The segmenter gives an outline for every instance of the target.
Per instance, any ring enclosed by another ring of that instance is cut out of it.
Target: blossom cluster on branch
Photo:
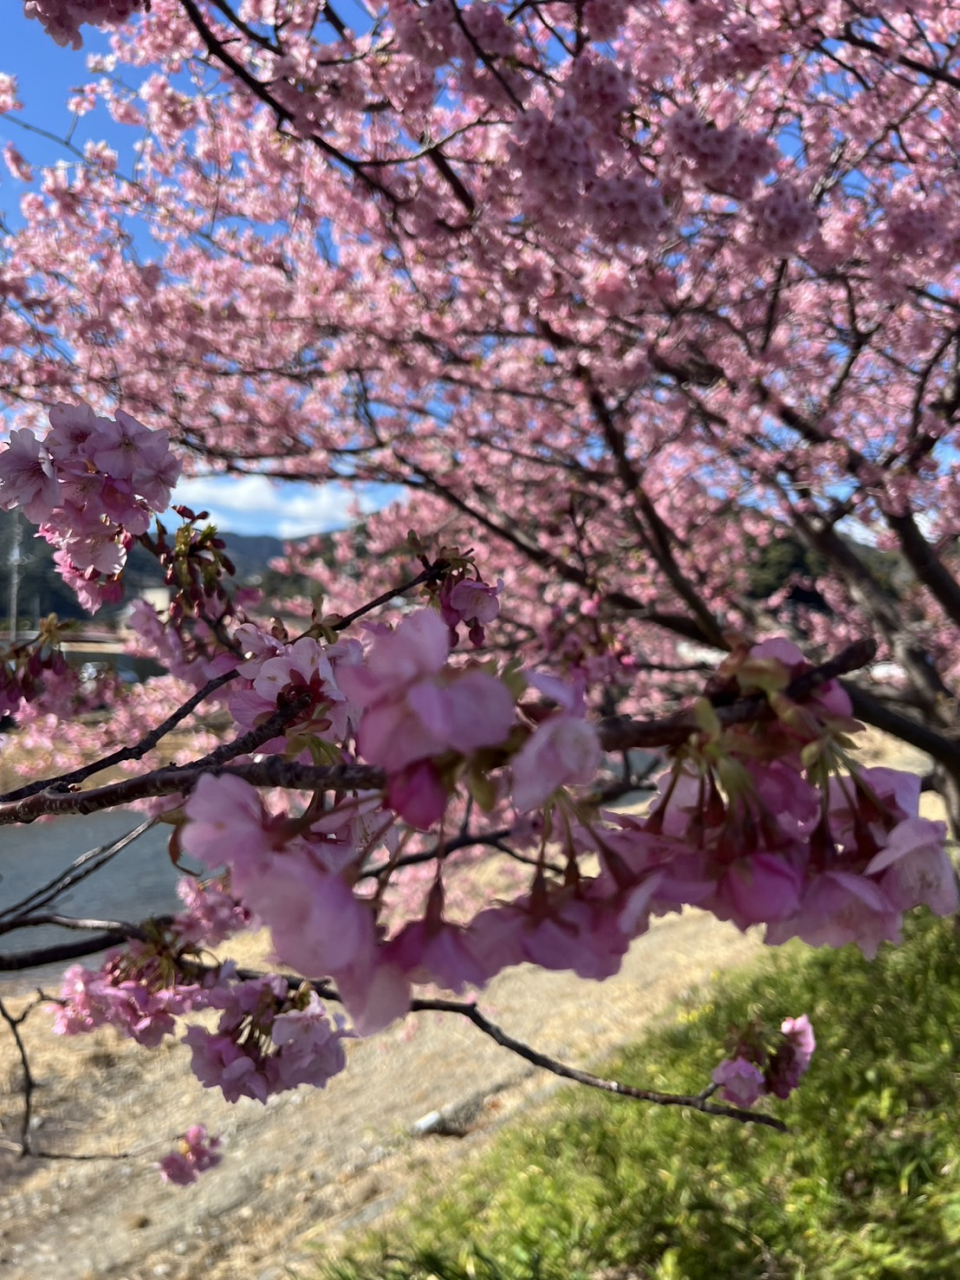
[[[799,5],[792,0],[390,0],[350,10],[296,0],[26,0],[55,41],[78,45],[86,22],[112,31],[70,104],[78,123],[103,110],[138,137],[132,171],[109,145],[70,131],[61,164],[37,170],[11,145],[3,160],[23,199],[0,256],[1,395],[25,423],[0,453],[0,507],[20,507],[55,547],[62,573],[89,609],[116,595],[133,538],[157,556],[175,593],[168,619],[141,603],[132,616],[142,644],[196,692],[171,694],[152,732],[131,730],[151,694],[112,694],[113,717],[135,741],[102,757],[134,775],[81,790],[98,766],[67,767],[0,800],[0,823],[137,803],[165,813],[174,859],[186,854],[225,884],[192,889],[188,910],[168,925],[101,923],[132,941],[94,973],[71,970],[57,1020],[67,1033],[106,1024],[151,1045],[196,1011],[217,1010],[218,1026],[187,1031],[197,1074],[232,1097],[258,1097],[339,1071],[346,1034],[365,1034],[430,1001],[424,986],[463,995],[520,961],[605,979],[655,915],[693,905],[767,938],[877,950],[914,906],[954,912],[958,894],[942,825],[920,816],[918,779],[856,763],[854,714],[929,753],[955,825],[960,822],[958,498],[960,188],[956,166],[957,0]],[[217,532],[183,510],[183,530],[150,529],[178,474],[172,441],[197,465],[253,478],[402,486],[404,496],[351,530],[289,550],[280,568],[300,574],[304,593],[278,607],[226,590],[230,564]],[[728,1115],[791,1091],[809,1064],[814,1034],[802,1014],[773,1032],[745,1029],[706,1092],[683,1103]],[[54,714],[68,681],[54,625],[0,668],[0,697],[30,743],[78,741]],[[653,748],[665,753],[647,812],[608,809],[598,779],[605,752]],[[255,921],[269,928],[285,978],[203,963],[203,950]],[[157,769],[151,751],[201,705],[233,728]],[[216,1144],[194,1128],[164,1170],[181,1184],[218,1159]],[[870,660],[811,662],[871,634],[892,676],[846,680]],[[14,76],[0,74],[0,113],[25,124]],[[495,894],[473,870],[481,857],[503,871]],[[398,581],[421,598],[392,613]],[[60,397],[45,438],[35,434],[47,404]],[[490,1033],[473,1003],[454,1009]]]
[[[645,817],[606,811],[590,791],[605,745],[628,740],[639,727],[618,721],[599,726],[587,719],[582,687],[477,651],[450,651],[459,618],[495,623],[500,592],[464,575],[456,550],[425,573],[434,607],[408,613],[394,626],[367,623],[362,639],[340,639],[321,621],[310,635],[286,642],[251,621],[235,626],[231,644],[244,655],[223,693],[236,725],[288,769],[287,796],[269,804],[242,774],[241,734],[230,771],[198,761],[179,813],[166,813],[175,828],[171,848],[226,880],[183,886],[187,911],[109,955],[100,971],[68,970],[55,1025],[67,1035],[109,1024],[150,1048],[175,1031],[178,1019],[205,1009],[221,1012],[215,1032],[193,1025],[185,1034],[196,1076],[231,1099],[258,1098],[302,1084],[322,1085],[344,1067],[345,1021],[330,1017],[317,991],[331,992],[349,1014],[353,1034],[374,1034],[415,1007],[414,987],[461,993],[482,989],[503,968],[525,962],[601,981],[617,972],[632,941],[648,929],[651,917],[693,904],[743,928],[763,924],[770,944],[798,936],[814,945],[855,943],[870,956],[882,940],[897,941],[902,913],[922,903],[941,915],[957,910],[956,878],[944,845],[945,825],[918,817],[919,779],[893,770],[859,768],[851,755],[851,703],[828,667],[817,670],[785,639],[734,647],[684,721],[665,722],[659,732],[671,758]],[[523,858],[530,872],[521,891],[457,920],[447,914],[445,882],[458,844],[484,841],[484,825],[471,837],[451,838],[452,819],[466,800],[497,825],[496,850]],[[749,1108],[764,1091],[783,1098],[799,1082],[814,1048],[808,1022],[785,1022],[782,1042],[769,1051],[743,1045],[714,1074],[725,1103]],[[269,928],[276,961],[303,977],[244,975],[231,964],[202,965],[201,951],[254,924]],[[398,920],[387,904],[411,862],[433,869],[422,900]],[[207,1162],[188,1145],[168,1174],[183,1181]]]
[[[30,520],[40,525],[40,534],[56,548],[55,560],[62,575],[91,613],[104,601],[122,598],[120,577],[132,539],[148,531],[154,513],[166,510],[181,467],[171,450],[169,432],[149,430],[120,409],[113,420],[96,416],[89,407],[60,405],[50,411],[50,429],[41,441],[28,429],[14,430],[0,456],[0,509],[19,507]]]

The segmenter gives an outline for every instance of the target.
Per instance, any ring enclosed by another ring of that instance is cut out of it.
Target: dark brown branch
[[[895,513],[890,504],[881,504],[881,513],[887,525],[896,536],[903,554],[919,580],[936,599],[952,622],[960,626],[960,586],[920,530],[908,505],[901,513]],[[843,443],[846,451],[845,466],[852,478],[862,484],[862,475],[868,461],[848,442],[839,442],[827,434],[814,422],[783,401],[757,378],[752,384],[760,402],[809,443],[819,445]]]
[[[510,1036],[487,1018],[472,1001],[458,1001],[439,998],[413,998],[410,1004],[409,1012],[430,1012],[451,1013],[464,1017],[498,1044],[534,1065],[565,1079],[620,1096],[663,1106],[679,1106],[748,1123],[755,1123],[786,1133],[788,1128],[779,1120],[768,1115],[708,1101],[717,1088],[712,1085],[702,1093],[694,1095],[679,1095],[637,1088],[570,1067]],[[322,999],[342,1003],[340,995],[325,982],[310,982],[311,986]],[[236,976],[242,980],[254,980],[263,976],[258,970],[239,969]],[[302,978],[290,975],[282,975],[292,991],[302,986]],[[191,974],[205,971],[207,967],[190,965]]]
[[[599,728],[600,741],[605,751],[611,751],[682,745],[699,727],[691,711],[685,710],[668,717],[646,722],[634,721],[624,717],[611,717],[601,721]],[[800,702],[828,682],[869,664],[875,656],[876,646],[871,639],[862,639],[853,643],[831,660],[806,672],[790,683],[784,692],[787,697]],[[766,698],[760,694],[743,698],[730,705],[715,708],[714,712],[723,727],[773,719],[775,714]]]
[[[451,1013],[464,1017],[497,1044],[532,1064],[553,1074],[580,1084],[619,1096],[662,1106],[678,1106],[747,1123],[758,1124],[785,1133],[789,1131],[782,1121],[765,1114],[709,1101],[717,1087],[712,1085],[698,1095],[681,1095],[639,1088],[597,1076],[589,1072],[570,1067],[510,1036],[487,1018],[472,1001],[458,1001],[439,998],[413,998],[408,1012],[428,1012]],[[314,981],[309,984],[322,999],[342,1003],[342,999],[327,981]],[[213,969],[209,966],[190,963],[184,967],[192,978]],[[237,969],[238,980],[254,980],[263,976],[259,970]],[[282,975],[290,990],[300,989],[304,979],[294,975]]]
[[[31,1154],[30,1137],[32,1114],[32,1102],[35,1083],[30,1067],[29,1060],[20,1031],[20,1025],[24,1020],[31,1005],[15,1019],[0,998],[0,1015],[9,1027],[14,1040],[20,1060],[23,1074],[23,1114],[21,1122],[21,1133],[18,1148],[21,1158]]]
[[[426,150],[424,154],[427,159],[448,184],[459,202],[468,214],[472,215],[476,208],[476,201],[472,193],[453,168],[448,159],[437,145]]]
[[[238,674],[235,669],[208,682],[162,722],[132,746],[122,748],[90,764],[49,779],[40,780],[0,796],[0,804],[23,799],[51,787],[68,787],[82,782],[89,776],[124,762],[140,759],[159,744],[160,740],[186,718],[205,700]]]
[[[381,605],[388,603],[393,599],[410,591],[421,585],[434,581],[445,573],[449,566],[446,560],[438,560],[427,566],[414,578],[398,587],[387,591],[345,616],[339,618],[330,628],[336,632],[341,632],[357,620]]]
[[[217,61],[248,89],[252,95],[271,109],[277,117],[277,123],[293,123],[292,113],[277,101],[267,86],[260,81],[242,64],[228,52],[224,45],[207,26],[199,9],[193,0],[180,0],[181,5],[204,45],[210,57]],[[370,176],[363,163],[347,155],[325,139],[315,134],[311,134],[305,138],[318,148],[328,159],[342,165],[362,181],[371,192],[384,196],[393,204],[397,203],[396,199],[387,188]]]
[[[319,766],[305,765],[271,756],[265,760],[230,766],[169,766],[138,777],[82,792],[52,790],[34,795],[25,800],[0,805],[0,826],[29,823],[44,815],[90,814],[151,797],[189,793],[202,775],[239,777],[258,787],[280,787],[294,790],[313,791],[322,788],[341,790],[380,790],[387,784],[384,770],[372,766],[358,765]]]
[[[0,809],[5,803],[23,800],[46,790],[67,789],[106,769],[127,761],[140,759],[159,744],[160,740],[180,723],[206,699],[239,674],[236,668],[208,682],[159,725],[130,747],[122,748],[87,765],[49,779],[40,780],[0,796]],[[221,764],[239,755],[252,753],[263,743],[278,735],[300,707],[290,705],[280,709],[266,722],[230,744],[225,744],[194,765]],[[368,613],[391,600],[441,576],[448,567],[446,561],[438,560],[412,579],[391,590],[385,592],[332,624],[331,631],[341,632]]]
[[[893,53],[854,31],[852,24],[846,22],[841,36],[835,37],[857,48],[877,54],[885,65],[890,62],[891,57],[896,64],[914,71],[934,81],[948,85],[956,89],[960,89],[960,76],[934,63],[929,63],[905,53]]]
[[[439,999],[415,1000],[411,1001],[411,1012],[432,1011],[457,1014],[465,1018],[496,1043],[537,1067],[580,1084],[619,1096],[662,1106],[678,1106],[747,1123],[763,1125],[782,1133],[788,1133],[786,1124],[766,1114],[708,1101],[715,1090],[714,1085],[697,1095],[679,1095],[638,1088],[568,1066],[510,1036],[483,1015],[476,1004]]]
[[[53,964],[59,964],[87,957],[123,944],[131,938],[143,938],[143,932],[138,926],[127,932],[114,932],[97,934],[71,942],[51,945],[7,954],[0,954],[0,972],[19,972]]]
[[[190,792],[203,774],[237,776],[256,786],[275,786],[294,790],[315,791],[321,788],[343,790],[380,790],[387,784],[384,770],[365,765],[317,766],[300,764],[276,757],[227,767],[208,758],[187,766],[169,766],[148,774],[84,792],[51,789],[18,802],[0,804],[0,826],[31,822],[44,815],[90,814],[150,797]],[[657,720],[639,723],[619,716],[600,721],[599,740],[605,751],[680,745],[699,728],[690,711]],[[856,641],[835,658],[801,675],[787,687],[786,696],[800,701],[827,682],[870,663],[876,651],[873,640]],[[715,711],[723,726],[771,719],[775,715],[763,695],[753,695]]]
[[[960,745],[938,732],[900,712],[854,682],[843,681],[843,686],[850,696],[855,716],[869,724],[921,750],[953,772],[960,774]]]
[[[227,20],[233,26],[239,31],[251,42],[268,51],[280,55],[282,51],[280,45],[269,40],[250,27],[231,9],[225,0],[211,0],[212,4]]]
[[[465,500],[442,481],[394,450],[394,456],[410,475],[416,476],[422,485],[491,533],[519,551],[528,561],[593,594],[597,586],[583,570],[554,554],[545,546],[529,537],[512,518],[501,512],[494,518],[480,507]],[[697,643],[715,644],[697,620],[682,614],[666,613],[651,608],[636,597],[620,590],[609,590],[602,593],[601,602],[604,608],[644,621]],[[725,650],[728,646],[725,642],[714,645]]]
[[[682,601],[689,607],[707,641],[722,649],[723,645],[722,630],[711,612],[683,572],[674,554],[672,533],[643,488],[642,477],[629,458],[625,437],[605,399],[595,384],[588,369],[580,368],[577,375],[584,384],[591,409],[616,464],[618,477],[628,501],[636,505],[629,508],[638,532],[656,559],[661,571]]]

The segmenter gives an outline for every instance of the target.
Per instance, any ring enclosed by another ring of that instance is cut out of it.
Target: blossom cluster
[[[97,416],[88,406],[57,405],[50,412],[50,429],[41,441],[28,429],[13,430],[0,455],[0,509],[21,508],[29,519],[40,525],[40,535],[57,548],[54,558],[59,571],[91,613],[106,600],[117,600],[122,594],[120,576],[131,540],[149,530],[152,514],[166,509],[181,466],[171,449],[167,430],[150,431],[120,409],[113,420]]]
[[[790,254],[799,243],[810,239],[817,227],[816,217],[809,201],[793,184],[784,179],[775,183],[755,206],[754,213],[759,240],[775,254],[783,256]]]
[[[258,917],[272,930],[277,955],[308,976],[334,979],[360,1032],[401,1015],[416,983],[462,991],[521,961],[606,978],[654,913],[695,905],[767,937],[876,950],[916,903],[947,913],[958,899],[941,827],[918,816],[918,784],[890,770],[858,769],[847,753],[850,705],[835,685],[795,701],[786,691],[809,670],[788,646],[736,652],[697,707],[698,729],[673,751],[647,816],[606,814],[578,790],[596,780],[602,739],[585,703],[631,714],[677,694],[680,635],[719,640],[788,614],[816,646],[871,630],[910,648],[912,697],[936,732],[950,719],[936,691],[957,674],[955,593],[943,554],[958,525],[957,464],[944,442],[956,410],[954,305],[960,200],[948,129],[955,4],[888,3],[882,23],[839,3],[658,0],[509,5],[492,0],[382,0],[354,34],[330,7],[257,0],[231,6],[138,0],[25,0],[57,41],[78,44],[83,21],[112,24],[145,10],[72,98],[77,115],[103,104],[117,123],[144,131],[132,187],[112,149],[93,142],[26,191],[0,274],[11,404],[70,388],[122,386],[130,404],[176,404],[178,429],[200,457],[293,478],[343,473],[411,480],[434,527],[470,510],[518,559],[504,569],[511,606],[498,642],[513,664],[480,652],[500,601],[475,564],[438,584],[433,611],[338,642],[304,600],[305,636],[239,623],[212,584],[223,565],[211,540],[189,562],[167,547],[157,556],[180,586],[168,624],[143,605],[134,615],[145,644],[194,684],[241,665],[223,698],[239,731],[281,725],[262,752],[303,779],[332,764],[366,781],[277,800],[236,777],[205,777],[183,806],[182,847],[228,878],[220,889],[192,889],[175,931],[188,952]],[[193,1008],[217,1009],[221,1026],[191,1035],[198,1071],[240,1097],[329,1072],[341,1039],[307,994],[222,973],[217,995],[196,966],[173,974],[168,950],[141,943],[93,977],[73,973],[64,1031],[109,1023],[150,1044]],[[62,408],[43,442],[18,431],[0,457],[0,504],[33,512],[86,605],[117,595],[123,560],[176,478],[163,433]],[[837,494],[914,568],[901,605],[880,588],[850,597],[858,552],[840,541],[826,580],[790,579],[756,607],[747,569],[759,546],[789,527],[829,548]],[[350,533],[315,575],[345,614],[394,584],[391,514],[367,521],[363,575]],[[787,1048],[737,1052],[723,1087],[787,1088],[813,1050],[801,1026],[784,1027]],[[459,910],[454,873],[472,836],[527,879],[479,909]],[[0,671],[0,709],[44,683],[46,701],[66,700],[66,667],[35,655]],[[151,225],[157,261],[140,262],[130,219]],[[754,692],[763,717],[733,724],[723,710]],[[14,78],[0,74],[0,113],[19,109]],[[32,182],[26,158],[6,146],[4,160],[17,181]],[[179,1173],[206,1159],[196,1133]],[[566,683],[531,668],[548,660]]]
[[[235,934],[254,926],[254,917],[226,888],[221,881],[213,880],[202,882],[190,876],[182,876],[178,883],[177,893],[184,905],[184,910],[175,916],[172,923],[173,930],[182,943],[188,946],[216,947]]]
[[[776,149],[767,138],[750,132],[735,124],[720,128],[700,115],[694,106],[685,103],[667,121],[667,134],[677,154],[701,183],[709,188],[740,199],[749,198],[758,182],[773,169],[778,157]]]
[[[340,686],[337,674],[345,667],[359,663],[362,657],[362,647],[355,639],[324,646],[307,635],[287,644],[266,634],[252,624],[243,624],[235,630],[235,637],[248,657],[239,667],[240,678],[229,691],[228,706],[236,724],[243,728],[252,728],[275,711],[281,698],[300,697],[304,703],[302,712],[290,721],[288,733],[295,728],[299,734],[313,734],[332,741],[344,741],[359,715]],[[282,738],[264,745],[267,750],[284,742]]]
[[[595,174],[596,162],[593,146],[594,127],[587,117],[576,110],[575,102],[568,98],[549,118],[539,107],[530,108],[519,116],[514,126],[512,140],[514,163],[520,173],[531,207],[560,216],[574,216],[581,194]]]
[[[849,699],[839,685],[827,686],[801,708],[781,702],[780,754],[772,726],[766,733],[767,758],[758,753],[755,733],[732,751],[729,731],[726,751],[680,762],[663,780],[649,818],[612,817],[613,831],[604,834],[611,875],[635,877],[644,910],[667,911],[694,904],[744,928],[764,923],[766,941],[774,946],[796,936],[813,946],[855,943],[870,957],[883,940],[898,942],[903,912],[922,904],[941,916],[954,912],[958,903],[956,875],[944,846],[945,825],[918,816],[920,779],[894,769],[851,767],[848,774],[832,773],[830,734],[851,727]],[[748,660],[755,671],[803,671],[799,650],[784,641],[767,641],[753,649]]]
[[[157,1165],[162,1180],[174,1185],[185,1186],[197,1180],[198,1175],[216,1166],[222,1159],[222,1154],[219,1150],[221,1139],[217,1136],[208,1136],[204,1125],[195,1125],[188,1129],[181,1139],[175,1151],[162,1158]]]
[[[127,949],[110,951],[99,970],[90,970],[80,965],[70,966],[64,973],[58,1006],[54,1016],[54,1029],[57,1034],[71,1036],[90,1032],[101,1026],[112,1026],[120,1033],[147,1047],[155,1047],[175,1030],[175,1018],[206,1004],[207,994],[199,983],[167,985],[161,964],[139,944],[134,943]]]
[[[216,1033],[195,1025],[188,1028],[182,1041],[192,1050],[192,1070],[204,1087],[219,1088],[229,1103],[245,1096],[265,1103],[269,1096],[307,1084],[320,1088],[344,1068],[343,1026],[339,1017],[332,1024],[324,1006],[314,991],[307,989],[291,998],[286,979],[278,975],[229,983],[230,969],[225,966],[218,976],[219,982],[209,993],[206,1007],[222,1010]]]
[[[796,647],[780,639],[733,650],[710,685],[715,697],[756,695],[769,710],[760,736],[755,721],[725,723],[706,698],[697,705],[696,728],[678,749],[646,817],[598,812],[568,790],[592,782],[600,762],[600,739],[585,715],[584,684],[536,671],[518,673],[450,655],[452,617],[474,622],[496,603],[496,594],[471,578],[463,592],[437,592],[437,607],[408,614],[395,628],[370,625],[366,644],[303,637],[289,645],[247,623],[236,634],[247,653],[233,710],[239,723],[255,725],[297,696],[296,716],[273,747],[307,757],[375,765],[387,776],[383,787],[315,797],[301,810],[268,808],[256,787],[236,776],[203,774],[184,805],[177,846],[221,879],[182,887],[185,909],[160,941],[143,940],[108,956],[99,972],[68,969],[55,1028],[66,1035],[109,1024],[146,1045],[157,1045],[189,1012],[218,1010],[216,1030],[192,1024],[184,1034],[197,1078],[229,1099],[258,1098],[305,1084],[321,1087],[345,1066],[344,1037],[374,1033],[409,1011],[414,985],[436,986],[456,993],[484,987],[503,968],[526,962],[600,981],[617,973],[633,939],[648,929],[651,915],[695,905],[743,928],[765,924],[768,943],[798,936],[814,945],[855,943],[871,956],[883,940],[897,941],[902,913],[922,902],[940,914],[957,909],[957,891],[941,825],[918,817],[919,780],[887,769],[837,770],[851,722],[849,700],[836,682],[813,687],[800,703],[789,692],[811,670]],[[526,891],[484,906],[463,923],[447,918],[442,825],[451,802],[465,782],[475,796],[515,813],[509,840],[538,850]],[[713,1075],[726,1100],[748,1107],[764,1092],[785,1098],[806,1070],[815,1043],[807,1019],[787,1019],[775,1046],[747,1037]],[[389,924],[383,891],[402,862],[403,823],[425,830],[440,825],[435,875],[422,909]],[[270,929],[276,960],[308,979],[240,975],[230,963],[206,969],[190,957],[256,920]],[[331,979],[351,1021],[330,1017],[310,981]],[[203,1164],[202,1147],[170,1165],[171,1179],[186,1179]],[[586,858],[597,858],[598,872],[586,874]]]
[[[762,1095],[772,1095],[784,1100],[797,1088],[811,1061],[816,1045],[813,1029],[807,1016],[803,1015],[796,1018],[787,1018],[781,1023],[780,1033],[772,1045],[768,1044],[759,1027],[753,1027],[740,1038],[733,1058],[726,1059],[711,1073],[714,1084],[721,1086],[720,1095],[724,1101],[742,1107],[751,1107]]]
[[[176,1032],[176,1019],[205,1010],[220,1011],[216,1032],[194,1024],[186,1029],[182,1042],[191,1049],[193,1072],[206,1087],[218,1087],[229,1102],[246,1096],[265,1103],[269,1096],[307,1084],[320,1088],[346,1065],[341,1041],[346,1034],[341,1016],[331,1018],[314,990],[277,975],[243,980],[230,962],[216,967],[201,967],[190,960],[190,929],[181,917],[156,944],[138,942],[110,952],[96,972],[75,964],[65,972],[54,1019],[54,1032],[72,1037],[106,1025],[150,1048]],[[232,921],[223,919],[225,902],[213,904],[220,917],[209,937],[221,936],[251,922],[235,904]]]
[[[144,0],[25,0],[24,9],[26,17],[38,19],[55,42],[62,46],[69,45],[76,50],[82,47],[81,25],[110,26],[117,25],[127,20],[136,12],[145,7]]]
[[[387,771],[386,789],[298,818],[269,812],[254,787],[237,778],[204,776],[186,803],[182,847],[209,868],[229,866],[231,890],[271,928],[277,957],[310,978],[333,978],[360,1033],[382,1026],[408,1009],[411,983],[432,983],[455,990],[483,985],[504,967],[525,960],[599,979],[616,972],[632,938],[647,929],[650,914],[696,905],[744,929],[763,923],[770,944],[798,936],[815,945],[854,942],[871,955],[882,940],[897,940],[902,913],[921,903],[942,915],[957,908],[957,889],[940,824],[918,817],[919,780],[886,768],[834,772],[835,741],[851,725],[848,700],[839,686],[828,683],[800,706],[782,691],[807,668],[798,650],[784,641],[767,642],[729,658],[725,677],[743,692],[764,688],[779,719],[765,727],[762,751],[752,727],[723,728],[704,706],[703,724],[662,779],[650,815],[585,818],[565,790],[594,778],[601,755],[596,730],[583,717],[582,691],[533,671],[526,686],[552,700],[557,710],[519,733],[509,687],[486,671],[449,669],[447,628],[428,610],[404,619],[395,631],[378,630],[363,660],[346,665],[336,675],[355,723],[358,755]],[[463,926],[445,920],[440,882],[431,891],[424,916],[385,938],[377,900],[360,890],[373,834],[395,853],[397,817],[425,828],[440,821],[462,775],[492,769],[494,794],[510,796],[517,813],[513,839],[545,845],[552,828],[569,861],[562,881],[537,868],[527,893],[483,910]],[[584,876],[579,860],[598,853],[601,874]],[[281,685],[292,669],[287,658],[280,661]]]

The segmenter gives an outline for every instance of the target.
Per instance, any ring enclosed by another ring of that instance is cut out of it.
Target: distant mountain
[[[236,581],[240,584],[252,584],[269,573],[269,561],[283,556],[286,543],[282,539],[268,535],[242,535],[223,531],[221,535],[226,543],[226,550],[236,569]]]
[[[35,527],[20,516],[20,570],[19,613],[22,620],[30,621],[53,612],[63,619],[84,619],[88,616],[57,572],[53,560],[53,549],[43,540],[35,536]],[[226,550],[236,569],[235,585],[256,584],[270,573],[269,561],[283,555],[284,541],[272,536],[235,534],[223,531],[221,535],[226,543]],[[138,544],[131,552],[125,572],[127,601],[135,598],[146,589],[163,585],[163,574],[155,559]],[[0,627],[5,626],[9,605],[10,581],[10,561],[17,530],[17,513],[0,511]],[[105,606],[96,616],[107,623],[124,608],[123,602],[118,606]]]

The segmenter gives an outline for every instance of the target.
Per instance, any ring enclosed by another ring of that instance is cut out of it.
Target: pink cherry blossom
[[[750,857],[735,860],[720,878],[717,891],[718,901],[738,926],[744,928],[757,923],[786,919],[794,914],[799,906],[803,881],[799,865],[781,854],[758,853]]]
[[[793,937],[799,937],[810,945],[839,947],[854,941],[868,958],[874,958],[882,941],[900,942],[901,913],[876,884],[864,877],[842,871],[832,871],[813,878],[805,892],[798,912],[782,921],[769,923],[764,941],[775,946]]]
[[[390,778],[386,794],[387,805],[412,826],[425,831],[440,821],[447,807],[448,795],[435,767],[431,762],[422,760],[408,766]]]
[[[712,1073],[711,1077],[714,1083],[721,1086],[720,1095],[723,1101],[741,1107],[750,1107],[757,1101],[763,1090],[764,1077],[755,1064],[741,1057],[730,1060],[724,1060]]]
[[[60,502],[61,484],[48,451],[29,430],[12,431],[7,445],[0,454],[0,505],[5,511],[20,505],[29,519],[39,522]]]
[[[920,904],[926,905],[937,915],[945,916],[955,913],[958,907],[957,875],[944,845],[946,830],[944,824],[913,816],[898,823],[889,834],[882,850],[873,857],[865,869],[865,875],[877,877],[880,889],[898,910],[908,910]]]
[[[489,977],[487,970],[472,950],[470,933],[462,928],[441,920],[435,923],[426,919],[410,922],[388,943],[387,956],[415,983],[432,983],[459,994],[468,986],[484,987]]]
[[[437,613],[422,611],[402,620],[395,632],[376,636],[364,666],[347,666],[338,674],[342,688],[364,710],[357,735],[359,752],[367,760],[394,773],[413,763],[452,749],[467,754],[505,739],[514,718],[513,700],[505,686],[491,676],[479,671],[445,672],[445,664],[449,648],[447,630]]]
[[[459,624],[464,623],[468,625],[468,633],[473,644],[479,648],[484,642],[484,627],[498,616],[500,608],[498,597],[503,588],[503,580],[499,580],[496,587],[478,580],[462,578],[456,581],[451,577],[444,582],[439,598],[441,617],[451,630],[451,643],[456,643],[456,631]]]
[[[221,1141],[219,1136],[208,1134],[204,1125],[196,1125],[187,1130],[175,1151],[161,1159],[157,1166],[162,1180],[177,1186],[186,1186],[197,1180],[198,1175],[218,1165],[223,1158],[219,1149]]]
[[[586,721],[569,715],[556,715],[539,726],[512,762],[514,803],[522,813],[542,805],[554,791],[563,786],[589,783],[596,773],[601,757],[601,750],[595,728]]]
[[[813,1030],[808,1017],[803,1015],[797,1018],[786,1018],[780,1027],[784,1038],[768,1063],[765,1074],[765,1089],[784,1100],[797,1088],[802,1077],[807,1071],[816,1046]]]
[[[217,778],[204,774],[184,806],[188,820],[181,837],[184,850],[214,871],[229,863],[236,877],[244,880],[249,874],[265,873],[269,867],[272,842],[267,828],[268,822],[258,791],[243,780],[227,775]]]
[[[239,1098],[324,1079],[342,1061],[341,1026],[318,1009],[310,979],[332,979],[358,1032],[377,1030],[409,1010],[412,982],[472,986],[521,961],[604,979],[654,915],[693,904],[767,937],[876,951],[917,904],[952,912],[958,894],[941,827],[918,816],[919,781],[856,765],[851,709],[932,749],[937,786],[955,762],[960,462],[955,446],[960,184],[955,162],[955,4],[651,0],[537,4],[396,0],[338,7],[198,0],[26,0],[54,41],[79,45],[86,22],[111,33],[71,95],[70,163],[34,164],[28,147],[3,151],[18,202],[0,262],[4,406],[13,434],[0,452],[0,506],[24,510],[84,608],[119,601],[134,551],[152,553],[173,592],[167,615],[136,607],[138,643],[171,674],[134,691],[99,676],[88,691],[68,672],[53,622],[0,657],[0,706],[17,717],[15,766],[30,784],[131,745],[173,715],[179,733],[119,765],[134,792],[178,827],[170,848],[225,879],[94,972],[69,971],[57,1025],[69,1035],[103,1024],[155,1046],[192,1010],[218,1009],[220,1023],[187,1033],[201,1075]],[[363,522],[287,547],[276,571],[297,579],[276,601],[226,589],[230,556],[203,517],[161,518],[180,470],[175,446],[198,473],[345,485]],[[745,1033],[723,1069],[725,1089],[787,1096],[811,1061],[813,1030],[802,1017]],[[649,811],[625,819],[565,790],[597,783],[601,745],[647,742],[668,752]],[[300,973],[249,983],[196,951],[257,917],[271,930],[276,957]],[[182,763],[225,756],[249,777],[298,779],[270,793],[208,771],[187,799],[168,795],[167,751]],[[65,783],[4,806],[7,817],[99,803]],[[814,688],[813,665],[840,656],[844,677]],[[15,78],[0,75],[0,113],[21,110]],[[844,647],[869,637],[879,646],[869,672]],[[188,720],[179,718],[189,692],[222,675]],[[483,654],[450,652],[460,623]],[[298,706],[267,743],[255,731]],[[185,1181],[200,1157],[187,1151],[173,1169]],[[117,138],[95,137],[106,116]]]

